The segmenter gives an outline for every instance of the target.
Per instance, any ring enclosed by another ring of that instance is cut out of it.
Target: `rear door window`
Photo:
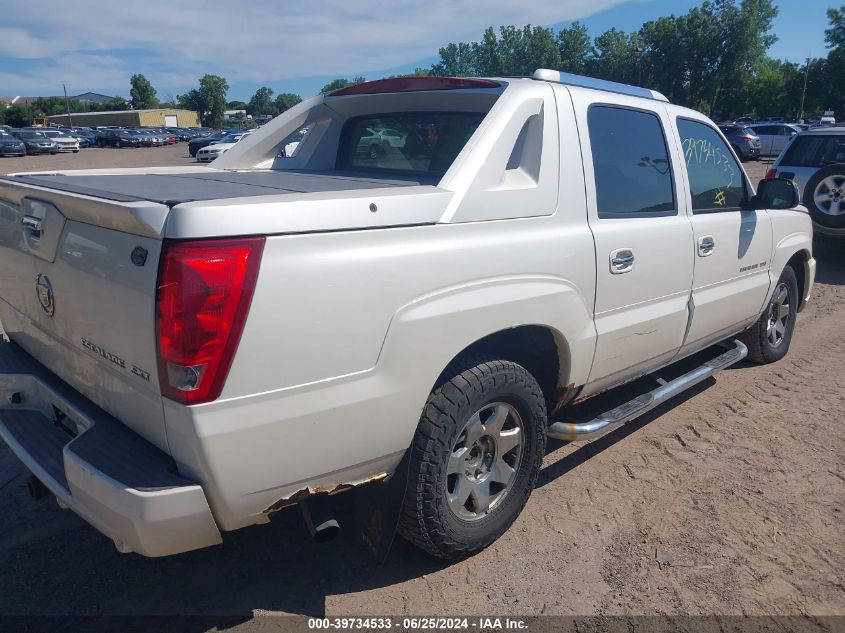
[[[342,133],[337,167],[342,170],[376,172],[420,174],[440,177],[447,171],[485,116],[481,113],[457,112],[427,112],[423,113],[396,113],[354,118],[347,122]]]
[[[677,215],[672,180],[672,172],[664,132],[658,116],[654,113],[611,106],[595,105],[590,107],[588,114],[588,124],[595,180],[598,217],[604,219]]]
[[[789,146],[780,164],[784,166],[805,167],[821,167],[831,164],[845,162],[845,135],[821,135],[807,134],[795,138]]]
[[[710,126],[702,122],[679,118],[677,122],[688,173],[693,213],[702,213],[735,211],[744,206],[748,197],[744,173],[720,135]]]

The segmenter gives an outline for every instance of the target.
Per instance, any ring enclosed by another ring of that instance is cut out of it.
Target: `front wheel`
[[[782,273],[769,303],[757,323],[739,338],[748,346],[748,359],[760,363],[771,363],[782,359],[788,352],[796,323],[799,294],[796,275],[793,269],[787,266]]]
[[[547,416],[544,396],[534,377],[523,367],[510,361],[477,357],[455,366],[445,381],[431,393],[422,414],[410,452],[409,476],[399,528],[401,535],[424,550],[440,558],[457,559],[471,555],[488,546],[506,531],[519,515],[534,487],[545,449]]]

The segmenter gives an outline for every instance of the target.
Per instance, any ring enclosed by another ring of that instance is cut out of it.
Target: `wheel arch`
[[[432,390],[450,378],[456,365],[466,356],[477,354],[486,354],[521,365],[534,376],[543,392],[548,410],[553,411],[574,397],[577,390],[569,381],[571,373],[571,352],[569,344],[561,332],[547,325],[526,324],[491,333],[468,345],[454,356],[445,367],[433,385]]]
[[[764,304],[764,308],[771,299],[778,281],[784,269],[788,266],[794,269],[798,282],[800,299],[798,309],[802,311],[805,306],[814,282],[815,264],[812,255],[812,232],[799,231],[791,233],[780,240],[775,247],[770,274],[771,284]]]

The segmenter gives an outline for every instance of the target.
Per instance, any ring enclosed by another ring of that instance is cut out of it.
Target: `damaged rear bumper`
[[[14,344],[0,344],[0,436],[32,473],[46,485],[59,501],[114,541],[120,552],[135,552],[147,556],[162,556],[205,547],[221,542],[220,534],[201,486],[179,475],[172,459],[72,389]]]

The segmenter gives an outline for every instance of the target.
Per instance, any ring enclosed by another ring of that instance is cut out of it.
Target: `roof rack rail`
[[[605,80],[548,69],[541,68],[536,70],[531,79],[564,84],[622,94],[666,102],[670,101],[663,94],[646,88]]]

